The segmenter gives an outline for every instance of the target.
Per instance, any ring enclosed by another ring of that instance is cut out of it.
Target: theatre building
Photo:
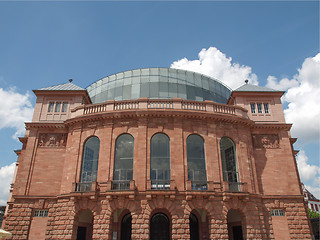
[[[163,68],[148,68],[122,72],[104,78],[93,83],[85,89],[77,86],[72,82],[34,90],[37,97],[32,121],[27,123],[25,136],[19,138],[22,144],[21,150],[15,150],[18,156],[17,165],[6,212],[3,228],[14,235],[9,239],[63,239],[82,240],[101,239],[118,240],[135,239],[154,240],[187,239],[197,240],[212,239],[311,239],[305,201],[302,193],[295,159],[294,140],[290,134],[291,124],[286,123],[280,99],[284,92],[245,83],[239,88],[233,91],[217,80],[200,74],[182,70]]]

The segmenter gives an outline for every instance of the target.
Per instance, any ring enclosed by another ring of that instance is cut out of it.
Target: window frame
[[[125,133],[123,133],[118,136],[115,142],[114,155],[114,160],[112,182],[113,180],[112,188],[115,190],[128,190],[130,187],[130,181],[133,180],[134,162],[134,138],[131,134]],[[119,141],[123,141],[125,143],[132,141],[131,147],[132,155],[131,157],[123,157],[121,158],[121,155],[119,155],[122,149],[119,147],[122,147],[118,145],[122,143]],[[131,163],[132,167],[130,168],[116,168],[117,164],[117,161],[119,161],[119,165],[121,159],[127,159],[131,160]],[[130,137],[130,139],[125,139],[123,140],[121,139],[125,137]],[[131,177],[128,177],[130,173]],[[124,179],[121,178],[124,176]],[[126,174],[121,174],[124,173]]]
[[[162,132],[157,132],[151,137],[150,142],[150,171],[151,189],[169,189],[170,187],[171,175],[171,144],[170,137],[166,134]],[[166,141],[165,143],[167,148],[166,150],[167,154],[166,156],[157,156],[153,155],[154,153],[154,148],[153,144],[155,144],[155,139],[159,136],[163,136]],[[162,158],[162,161],[169,161],[164,164],[168,164],[168,168],[163,168],[157,169],[153,168],[153,161],[158,160]],[[154,172],[155,174],[156,178],[153,178]],[[161,176],[163,177],[158,177]]]
[[[206,159],[205,142],[203,138],[203,137],[198,134],[193,133],[189,135],[186,139],[186,143],[187,163],[187,177],[188,181],[191,181],[191,186],[192,190],[208,190],[208,184],[207,186],[208,181],[207,176],[207,168]],[[196,141],[191,139],[195,135],[201,142],[202,153],[201,153],[203,157],[200,156],[195,158],[194,156],[190,156],[191,149],[198,145],[200,145],[199,142],[195,145],[193,146],[189,144],[195,144],[190,141]],[[203,169],[194,167],[191,166],[195,164],[191,164],[193,159],[197,159],[203,161],[201,164],[205,167]],[[201,171],[203,171],[202,176],[204,176],[202,180],[200,177],[199,178]],[[189,173],[191,172],[192,174]]]
[[[96,136],[94,135],[89,137],[84,141],[83,145],[82,154],[81,166],[80,177],[79,182],[84,184],[88,183],[87,184],[97,181],[98,169],[100,153],[100,139]],[[97,155],[96,159],[91,160],[93,161],[86,160],[93,163],[91,164],[95,164],[92,162],[96,161],[96,170],[94,171],[92,170],[93,166],[91,166],[91,170],[85,170],[86,164],[87,164],[85,159],[88,155],[85,154],[90,154],[94,155],[92,157],[93,159],[95,155]],[[96,139],[98,144],[98,146],[94,146],[97,148],[93,150],[91,149],[89,149],[93,151],[93,153],[89,152],[86,151],[86,145],[90,143],[88,142],[92,139]],[[84,177],[84,173],[88,173],[90,172],[91,173],[90,177],[92,178],[90,181],[86,180],[87,181],[83,180],[89,175],[85,176]],[[94,180],[93,181],[93,176],[95,176]],[[95,152],[96,150],[97,152],[97,153]],[[91,174],[93,173],[94,175]]]

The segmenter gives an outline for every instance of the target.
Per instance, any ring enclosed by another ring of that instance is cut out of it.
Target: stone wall
[[[308,219],[306,215],[304,202],[302,198],[266,199],[256,196],[243,195],[235,196],[220,194],[205,195],[201,194],[190,198],[177,194],[174,199],[164,193],[152,195],[148,197],[142,194],[137,194],[133,200],[126,195],[118,196],[114,195],[100,196],[92,194],[87,196],[72,196],[51,200],[53,199],[31,201],[27,200],[20,200],[11,206],[6,222],[5,229],[13,233],[12,239],[33,239],[34,233],[43,231],[43,222],[46,220],[45,239],[76,239],[79,212],[88,209],[93,213],[93,239],[112,239],[112,232],[119,231],[121,222],[122,212],[131,213],[132,219],[132,239],[149,239],[150,218],[157,212],[161,212],[167,215],[170,221],[172,239],[190,239],[189,222],[190,213],[195,211],[203,217],[199,219],[202,229],[208,229],[201,235],[211,239],[228,239],[228,227],[227,214],[230,209],[238,211],[241,217],[244,239],[287,239],[286,234],[292,239],[311,239]],[[39,208],[48,209],[48,217],[32,222],[32,228],[29,230],[33,215],[34,210]],[[285,216],[281,217],[271,217],[270,210],[279,208],[284,210]],[[281,235],[280,227],[287,227],[276,223],[287,222],[288,232]]]

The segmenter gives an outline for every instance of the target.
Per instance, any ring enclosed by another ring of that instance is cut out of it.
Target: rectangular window
[[[61,106],[61,102],[56,102],[55,108],[55,112],[60,112]]]
[[[318,205],[316,203],[315,205],[315,210],[318,211],[319,211]]]
[[[62,112],[67,112],[68,103],[67,102],[63,102],[62,107]]]
[[[312,203],[311,206],[311,210],[314,211],[314,207]]]
[[[251,104],[251,113],[256,113],[255,108],[255,103],[251,103],[250,106]]]
[[[263,104],[259,103],[257,104],[258,112],[258,113],[262,113],[262,105]]]
[[[281,209],[272,209],[271,212],[271,216],[284,216],[284,211]]]
[[[269,110],[268,103],[264,103],[264,109],[265,113],[269,113]]]
[[[48,215],[48,210],[35,210],[34,213],[34,217],[47,217]]]
[[[49,112],[53,112],[54,106],[54,102],[49,102],[48,111]]]

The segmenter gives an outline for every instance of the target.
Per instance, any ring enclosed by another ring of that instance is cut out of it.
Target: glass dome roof
[[[97,81],[86,88],[93,103],[101,103],[107,100],[128,100],[142,98],[164,99],[179,98],[186,100],[195,100],[200,101],[211,100],[218,103],[227,103],[227,102],[232,90],[219,81],[201,74],[184,70],[169,68],[145,68],[143,69],[138,69],[122,72],[108,76]]]

